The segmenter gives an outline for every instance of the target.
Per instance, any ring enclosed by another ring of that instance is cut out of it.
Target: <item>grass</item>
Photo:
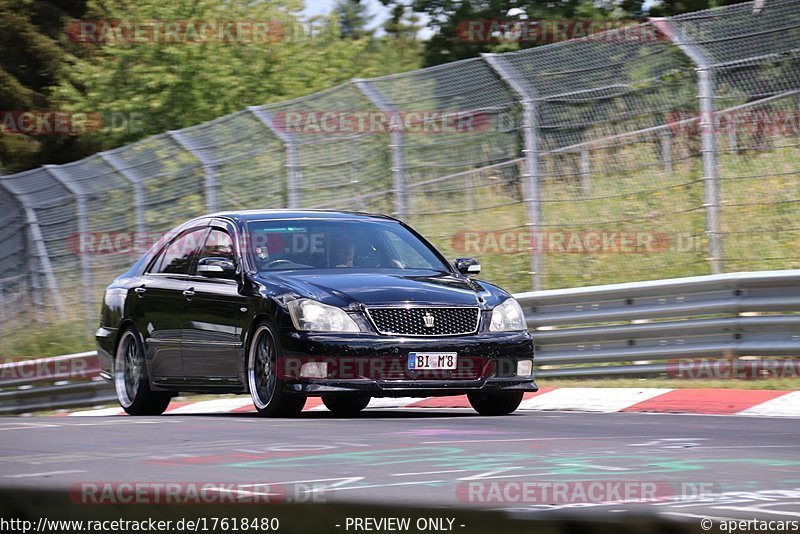
[[[24,326],[20,326],[11,333],[0,337],[0,360],[12,360],[45,357],[76,353],[94,350],[95,345],[92,336],[87,330],[86,321],[65,321],[38,323],[31,321]]]

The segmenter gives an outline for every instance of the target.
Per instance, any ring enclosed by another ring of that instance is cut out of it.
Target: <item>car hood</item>
[[[498,292],[503,293],[490,285],[447,273],[433,273],[429,271],[393,271],[385,273],[363,272],[342,272],[330,273],[330,271],[309,273],[295,271],[290,273],[261,276],[264,280],[281,286],[298,295],[341,307],[347,307],[353,304],[378,305],[405,303],[468,306],[484,305],[496,300]]]

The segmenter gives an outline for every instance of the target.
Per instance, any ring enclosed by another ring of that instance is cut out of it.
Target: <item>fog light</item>
[[[328,373],[327,368],[327,363],[307,363],[302,365],[300,373],[301,377],[312,378],[326,378]]]
[[[517,373],[516,371],[517,376],[529,376],[532,374],[533,362],[532,360],[521,360],[517,362]]]

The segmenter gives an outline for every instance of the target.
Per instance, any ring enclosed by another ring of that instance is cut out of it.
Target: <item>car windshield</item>
[[[312,220],[251,221],[247,224],[249,249],[252,258],[259,271],[306,269],[417,269],[446,272],[450,269],[428,245],[402,225],[392,221]]]

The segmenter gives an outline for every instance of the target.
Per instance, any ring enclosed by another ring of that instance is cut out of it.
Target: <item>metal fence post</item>
[[[590,152],[588,148],[583,148],[581,151],[581,183],[582,191],[584,195],[588,195],[590,191],[590,177],[591,173],[590,156]]]
[[[198,148],[183,134],[179,131],[168,131],[167,134],[179,147],[187,151],[195,157],[200,162],[203,167],[205,179],[204,184],[204,193],[206,208],[207,211],[212,212],[217,210],[217,191],[216,170],[212,159],[208,158],[202,150]]]
[[[709,238],[709,257],[712,273],[717,274],[722,271],[722,248],[720,230],[720,203],[719,180],[717,172],[717,143],[714,122],[714,74],[712,68],[703,68],[698,70],[700,107],[701,115],[700,123],[702,147],[704,191],[704,201],[707,211],[707,231]]]
[[[698,93],[700,117],[701,146],[704,188],[704,206],[706,210],[706,232],[709,239],[708,258],[713,275],[722,272],[722,243],[720,229],[720,201],[719,180],[717,164],[717,153],[718,149],[716,136],[714,115],[715,111],[715,87],[713,63],[700,46],[695,43],[667,18],[658,22],[663,31],[695,64],[698,77]]]
[[[251,106],[246,108],[266,127],[283,142],[286,153],[287,207],[291,209],[299,208],[301,203],[301,193],[300,188],[301,180],[301,176],[298,151],[296,142],[293,135],[280,129],[275,127],[271,112],[259,106]]]
[[[144,210],[145,201],[144,196],[144,189],[141,179],[127,168],[124,165],[116,156],[108,152],[102,152],[97,155],[113,169],[131,183],[134,195],[134,205],[136,225],[136,235],[134,239],[134,244],[143,243],[147,243],[145,235],[147,231],[147,225]]]
[[[393,127],[390,132],[391,170],[393,178],[393,192],[395,215],[403,220],[408,214],[408,196],[405,172],[405,151],[404,134],[402,130]],[[375,88],[370,85],[368,80],[355,79],[351,81],[365,96],[374,105],[382,112],[393,115],[397,112],[394,108]],[[393,119],[390,123],[394,123]]]
[[[667,176],[671,176],[673,171],[672,152],[672,141],[670,132],[666,130],[662,130],[660,133],[661,147],[662,159],[664,167],[664,171]]]
[[[24,212],[28,235],[25,240],[25,248],[29,263],[28,270],[29,283],[36,312],[35,317],[37,321],[42,322],[46,319],[43,314],[44,304],[39,298],[40,296],[37,290],[39,286],[37,276],[43,272],[50,295],[53,300],[56,310],[62,314],[65,310],[58,286],[35,211],[23,194],[15,190],[11,183],[0,181],[0,186],[12,197],[17,201]]]
[[[44,169],[57,181],[74,196],[76,204],[77,225],[79,241],[89,234],[88,217],[86,206],[86,195],[82,186],[74,182],[70,176],[55,165],[44,165]],[[83,294],[86,317],[90,331],[95,327],[92,310],[96,305],[92,292],[92,276],[90,259],[87,253],[79,248],[78,252],[81,271],[81,277],[83,288]]]
[[[527,207],[528,224],[532,231],[531,272],[533,289],[538,290],[542,288],[542,259],[539,235],[542,223],[540,185],[538,135],[538,120],[535,96],[530,88],[523,87],[516,78],[509,73],[505,65],[498,61],[497,55],[489,54],[481,54],[484,60],[519,97],[523,113],[523,122],[522,126],[524,141],[523,155],[525,160],[523,178],[526,184],[527,197],[524,201]]]

